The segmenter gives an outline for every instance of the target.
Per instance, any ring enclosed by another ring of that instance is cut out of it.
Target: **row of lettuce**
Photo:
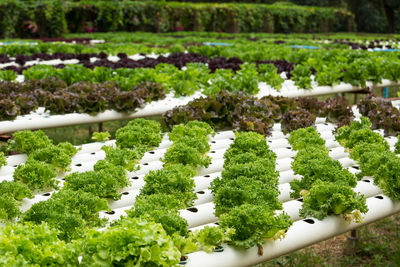
[[[213,74],[205,64],[197,63],[188,63],[183,71],[174,66],[166,64],[159,64],[154,68],[115,69],[104,67],[96,67],[92,70],[79,65],[69,65],[61,69],[50,66],[39,65],[24,71],[25,83],[4,82],[0,83],[0,120],[13,120],[16,116],[27,114],[41,106],[53,114],[62,114],[76,112],[94,114],[110,109],[122,112],[132,112],[145,103],[165,98],[165,93],[172,92],[177,96],[189,96],[200,90],[204,95],[214,95],[223,90],[231,92],[242,92],[250,94],[256,94],[260,91],[259,83],[264,82],[274,88],[279,90],[284,80],[278,73],[277,64],[242,64],[236,72],[229,68],[216,69]],[[335,85],[342,81],[358,87],[366,87],[366,81],[371,81],[375,84],[381,83],[383,78],[395,81],[400,77],[400,63],[392,62],[384,65],[385,61],[374,61],[370,59],[370,65],[360,65],[356,60],[348,66],[346,72],[342,72],[340,64],[334,65],[330,68],[323,67],[321,72],[318,68],[314,79],[321,85]],[[313,67],[297,64],[290,72],[290,77],[299,88],[311,88]],[[1,71],[0,75],[6,80],[13,80],[16,76],[13,71]]]
[[[221,42],[230,44],[243,43],[266,43],[298,45],[302,44],[323,47],[327,46],[333,48],[346,48],[344,45],[349,42],[367,45],[371,44],[380,45],[395,45],[399,39],[399,35],[371,34],[345,33],[337,33],[321,34],[317,33],[309,34],[296,33],[288,34],[274,34],[262,32],[258,33],[245,33],[235,34],[219,32],[186,32],[164,33],[137,32],[133,34],[125,32],[111,32],[106,33],[90,33],[68,34],[63,38],[56,38],[60,41],[74,41],[74,40],[86,42],[89,40],[103,40],[108,43],[137,43],[150,45],[165,46],[176,44],[181,44],[183,45],[193,43],[214,42]]]
[[[193,53],[208,57],[212,59],[216,57],[222,57],[226,59],[233,58],[243,62],[252,63],[275,60],[284,60],[305,67],[312,68],[314,73],[325,73],[321,77],[316,79],[320,85],[334,85],[342,80],[356,86],[361,86],[365,85],[365,80],[378,82],[383,78],[395,81],[399,79],[399,61],[398,52],[378,52],[354,51],[338,49],[327,50],[301,49],[294,49],[290,47],[274,46],[264,44],[260,44],[255,47],[251,45],[239,45],[223,47],[203,46],[194,46],[187,49],[187,53]],[[97,50],[93,52],[84,52],[87,53],[98,53],[103,52],[110,53],[106,50]],[[121,49],[118,53],[124,53],[133,55]],[[182,49],[175,51],[171,53],[183,52],[186,50]],[[302,76],[310,76],[311,73],[303,73]],[[101,66],[113,65],[110,62]],[[98,60],[99,65],[105,60]],[[124,64],[119,64],[114,67],[120,66],[124,67]],[[149,62],[155,59],[147,59]],[[307,88],[310,86],[300,86]],[[97,65],[89,65],[92,67]],[[307,81],[306,85],[310,84]]]
[[[93,38],[97,37],[110,39],[113,41],[108,43],[86,45],[78,44],[46,43],[35,40],[11,41],[6,45],[0,46],[0,52],[3,63],[10,62],[10,57],[28,56],[40,53],[51,54],[57,54],[106,53],[110,55],[116,55],[119,53],[125,53],[129,55],[140,54],[159,54],[183,52],[196,52],[204,55],[229,57],[236,56],[243,60],[252,61],[271,58],[274,55],[280,59],[295,58],[295,53],[308,53],[314,55],[318,52],[324,54],[334,51],[340,51],[347,54],[361,53],[364,54],[374,54],[366,51],[351,51],[347,48],[357,45],[378,48],[396,48],[397,39],[388,42],[384,41],[376,43],[361,41],[335,40],[331,41],[323,40],[308,40],[311,36],[303,36],[296,38],[289,35],[275,35],[265,38],[258,35],[251,36],[237,35],[218,38],[212,37],[195,37],[188,33],[181,35],[177,34],[170,37],[166,36],[152,35],[145,33],[137,33],[126,36],[118,34],[112,34],[112,36],[103,35],[89,35]],[[251,52],[256,49],[257,53]],[[325,39],[331,37],[327,35]]]

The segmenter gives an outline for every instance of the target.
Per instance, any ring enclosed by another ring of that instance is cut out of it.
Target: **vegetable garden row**
[[[98,54],[64,55],[68,58],[79,58],[84,65],[62,65],[57,66],[37,65],[23,71],[23,83],[10,82],[18,77],[11,69],[0,72],[0,76],[7,81],[0,84],[0,93],[2,97],[0,101],[0,116],[2,120],[13,120],[19,115],[29,114],[39,107],[43,107],[52,114],[83,113],[94,115],[109,110],[126,113],[132,113],[146,103],[164,98],[166,93],[173,93],[176,97],[193,95],[197,92],[206,95],[213,95],[222,90],[243,92],[256,95],[260,97],[269,95],[294,97],[304,95],[318,95],[334,93],[357,91],[367,86],[380,87],[395,85],[400,75],[400,60],[393,60],[388,56],[381,55],[370,58],[364,58],[348,63],[326,65],[325,57],[311,58],[302,63],[293,63],[286,60],[260,60],[255,63],[245,63],[238,58],[209,57],[191,53],[181,53],[153,58],[145,57],[139,60],[129,59],[126,54],[118,54],[117,62],[106,59],[107,54]],[[99,122],[103,119],[77,115],[77,120],[54,118],[61,123],[53,126],[69,125],[60,121],[82,123]],[[114,116],[104,118],[103,120],[137,116],[114,113]],[[7,131],[18,130],[17,126],[2,125]],[[19,124],[32,119],[28,117],[20,117]],[[160,114],[173,106],[169,105],[157,112]],[[337,55],[334,60],[347,59],[346,57]],[[91,63],[94,55],[101,59]],[[19,64],[25,64],[24,58],[20,57]],[[40,122],[37,128],[48,127],[49,123],[42,127]],[[311,55],[303,50],[304,56]]]
[[[104,266],[132,264],[143,265],[149,264],[169,266],[180,263],[190,266],[238,266],[254,264],[359,226],[364,222],[370,222],[400,211],[399,199],[400,187],[398,175],[400,141],[393,137],[383,138],[383,133],[396,134],[400,128],[398,109],[387,102],[371,96],[364,98],[356,108],[351,108],[343,98],[328,99],[325,103],[313,98],[294,99],[266,97],[261,99],[222,92],[214,96],[194,100],[187,105],[175,108],[163,115],[162,126],[172,131],[163,136],[161,125],[155,121],[136,119],[117,131],[115,141],[107,141],[107,133],[98,133],[93,136],[100,142],[74,147],[67,143],[54,144],[43,132],[20,131],[14,134],[14,139],[9,142],[9,150],[25,154],[3,157],[0,173],[2,197],[1,217],[3,221],[14,221],[1,228],[0,247],[4,253],[0,260],[5,265],[39,264]],[[238,129],[242,132],[214,131],[227,127]],[[329,122],[346,124],[332,133],[336,126]],[[371,129],[384,129],[380,133]],[[290,247],[288,242],[296,240]]]
[[[398,52],[372,52],[368,50],[397,48],[397,38],[358,37],[339,35],[327,41],[325,36],[270,36],[266,34],[235,35],[211,33],[181,33],[161,35],[148,44],[149,33],[129,34],[71,36],[83,44],[56,43],[37,41],[36,45],[0,45],[0,133],[14,132],[0,156],[0,264],[7,266],[35,265],[74,266],[244,266],[260,263],[399,212],[400,201],[400,141],[396,137],[400,131],[400,110],[390,102],[369,94],[352,107],[346,98],[337,96],[321,100],[308,96],[352,91],[373,87],[396,85],[400,77],[400,57]],[[112,141],[108,132],[93,133],[94,142],[75,147],[68,142],[56,143],[41,131],[25,130],[135,118],[117,131]],[[102,45],[89,42],[91,37],[106,40]],[[140,118],[153,115],[161,116],[159,121]],[[224,42],[223,46],[203,44],[207,41]],[[313,45],[318,49],[301,49],[302,45]]]

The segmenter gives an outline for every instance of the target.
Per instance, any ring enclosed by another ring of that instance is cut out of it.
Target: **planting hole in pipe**
[[[155,154],[155,152],[153,151],[148,152],[151,154]]]
[[[216,151],[210,151],[210,153],[216,153]]]
[[[149,163],[145,163],[142,165],[146,166],[150,164]]]
[[[124,192],[121,194],[125,195],[129,195],[129,192]]]
[[[368,180],[362,180],[363,182],[370,183],[372,181]]]
[[[113,211],[109,211],[105,212],[106,214],[111,215],[115,214],[115,211],[111,210]]]
[[[194,207],[190,207],[192,208],[188,208],[187,210],[194,213],[198,212],[198,209]]]
[[[229,140],[234,140],[234,138],[229,138]]]
[[[92,152],[91,155],[95,155],[96,153],[97,152]]]
[[[214,250],[214,252],[223,252],[224,250],[225,249],[221,246],[217,246]]]
[[[356,166],[352,166],[352,168],[359,170],[359,166],[355,165]]]
[[[298,200],[296,201],[303,202],[303,198],[298,198],[300,199],[296,199]]]
[[[181,256],[179,264],[182,265],[186,265],[188,258],[188,256],[184,256],[186,255],[182,256]]]
[[[314,224],[316,222],[312,219],[304,219],[303,221],[310,224]]]
[[[198,191],[197,194],[205,194],[205,192],[203,191]]]
[[[375,196],[375,198],[380,199],[380,200],[384,199],[383,196]]]
[[[293,148],[289,147],[287,147],[285,148],[291,150]]]
[[[136,180],[140,178],[137,176],[133,176],[135,177],[130,178]]]
[[[75,166],[80,167],[83,165],[80,163],[77,164],[75,164]]]
[[[219,225],[219,222],[216,222],[213,224],[218,225]]]
[[[216,143],[216,141],[211,141],[211,143]]]
[[[50,193],[46,193],[42,194],[42,196],[50,196],[52,194]]]

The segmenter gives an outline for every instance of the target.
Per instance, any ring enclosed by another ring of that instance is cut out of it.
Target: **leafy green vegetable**
[[[400,138],[400,135],[397,136],[398,141],[396,142],[394,147],[395,147],[394,153],[399,154],[400,154],[400,140],[399,142]]]
[[[207,135],[211,135],[213,136],[216,134],[210,125],[204,122],[196,121],[191,121],[184,125],[184,124],[175,125],[172,130],[168,135],[170,140],[174,142],[181,140],[183,138],[188,138],[201,139],[206,138]]]
[[[352,84],[351,85],[364,88],[366,86],[366,82],[368,79],[368,71],[366,67],[360,59],[357,59],[348,65],[343,75],[343,82],[348,83]]]
[[[33,160],[30,161],[23,165],[19,165],[15,170],[13,174],[14,179],[21,182],[25,183],[32,190],[38,189],[41,190],[53,188],[57,189],[59,181],[56,180],[57,173],[55,169],[52,165],[46,163]]]
[[[251,203],[255,205],[264,205],[273,210],[282,209],[282,203],[278,199],[279,192],[275,187],[252,178],[241,177],[235,180],[230,180],[220,183],[219,187],[213,189],[215,209],[215,215],[218,216],[231,211],[235,206],[239,206],[246,203]]]
[[[45,223],[36,225],[26,222],[28,223],[8,224],[0,228],[0,251],[2,251],[0,258],[0,265],[7,266],[75,266],[79,265],[78,258],[79,254],[79,250],[76,242],[72,243],[66,243],[57,238],[58,233],[56,230],[52,229]]]
[[[12,81],[16,80],[17,76],[17,73],[12,70],[1,70],[0,73],[0,80],[7,81]]]
[[[81,148],[78,149],[70,143],[68,142],[62,142],[58,144],[57,143],[57,147],[61,148],[68,156],[73,157]]]
[[[166,152],[162,161],[166,164],[179,164],[188,165],[194,167],[201,166],[208,167],[212,159],[205,154],[210,148],[208,142],[209,138],[208,135],[215,135],[214,131],[207,123],[195,121],[191,121],[185,125],[176,125],[174,127],[169,135],[170,139],[174,142]]]
[[[21,214],[19,207],[21,204],[20,200],[24,198],[33,198],[34,196],[26,185],[18,182],[2,181],[0,184],[0,221],[9,221],[14,219]]]
[[[103,142],[109,140],[109,139],[111,136],[109,132],[107,131],[105,132],[93,132],[92,137],[92,139],[98,142]]]
[[[345,144],[348,142],[350,135],[353,131],[355,131],[363,129],[370,129],[372,125],[370,121],[367,117],[360,117],[360,122],[356,121],[352,121],[349,126],[344,126],[339,128],[335,133],[335,138],[342,146],[349,147]]]
[[[374,174],[374,183],[378,185],[383,190],[384,194],[391,198],[393,200],[400,200],[400,176],[399,178],[400,172],[400,159],[392,153],[390,151],[391,157],[380,157],[385,161],[378,167]]]
[[[182,200],[171,194],[169,195],[161,193],[158,193],[150,195],[139,195],[136,200],[134,207],[130,210],[126,211],[129,218],[137,217],[138,218],[140,217],[149,221],[153,221],[161,224],[168,235],[178,234],[182,236],[187,236],[188,232],[187,230],[188,224],[186,220],[179,216],[178,209],[185,208],[186,206]],[[124,218],[120,219],[124,221]]]
[[[309,66],[298,64],[300,65],[296,65],[291,73],[292,77],[290,78],[294,81],[295,85],[299,87],[299,89],[311,89],[311,74],[312,74]]]
[[[235,137],[234,141],[227,150],[224,155],[224,167],[234,162],[239,163],[247,163],[252,161],[245,161],[241,160],[239,154],[244,156],[247,152],[252,154],[256,157],[262,159],[275,161],[277,155],[272,151],[270,150],[265,140],[264,136],[261,135],[254,132],[244,132],[240,133],[235,133],[236,139]],[[254,156],[248,155],[249,158]]]
[[[367,129],[359,129],[361,130],[353,131],[351,132],[347,141],[344,146],[347,148],[352,149],[357,145],[359,145],[363,143],[366,144],[370,144],[374,143],[381,144],[387,146],[389,145],[387,143],[385,139],[380,134],[372,131],[373,130]]]
[[[223,228],[233,228],[235,231],[228,243],[238,248],[247,249],[255,245],[260,246],[268,239],[274,239],[281,238],[285,232],[292,224],[290,217],[285,212],[278,215],[267,206],[263,206],[248,204],[243,205],[232,208],[231,212],[221,215],[220,220],[220,226]]]
[[[272,186],[277,186],[279,182],[278,178],[280,173],[275,170],[275,162],[267,159],[258,159],[257,161],[244,164],[233,164],[226,167],[222,172],[222,176],[225,181],[237,179],[241,177],[247,177],[252,179],[257,180]]]
[[[19,207],[20,203],[13,198],[8,195],[0,195],[0,222],[5,222],[10,221],[14,219],[21,214]]]
[[[350,153],[350,158],[354,159],[355,160],[360,160],[362,156],[366,153],[370,152],[374,154],[380,154],[389,151],[389,146],[387,142],[383,143],[371,143],[371,144],[363,142],[359,144],[354,146],[354,147]],[[364,155],[362,162],[365,162],[365,157]]]
[[[24,130],[23,131],[15,132],[13,135],[15,140],[11,140],[10,145],[11,145],[11,149],[14,149],[21,153],[25,153],[29,154],[39,149],[52,145],[52,141],[48,138],[44,132],[40,130],[36,131]]]
[[[121,166],[125,169],[129,171],[133,171],[139,169],[136,165],[140,162],[139,161],[144,152],[133,149],[124,148],[122,149],[118,148],[114,148],[111,146],[103,146],[101,150],[105,150],[106,156],[105,160],[110,163],[117,166]]]
[[[104,225],[105,219],[100,219],[98,212],[103,210],[110,211],[107,200],[98,197],[90,193],[85,192],[81,190],[74,191],[66,189],[61,190],[52,194],[51,199],[59,202],[70,209],[70,211],[81,216],[87,226],[99,226]]]
[[[240,70],[236,72],[235,79],[232,79],[232,88],[234,88],[234,90],[245,92],[253,95],[258,93],[259,91],[258,83],[259,83],[257,68],[256,68],[255,64],[241,64],[240,66]]]
[[[293,180],[290,184],[292,191],[290,194],[292,198],[297,198],[308,192],[315,182],[319,180],[329,182],[345,185],[352,187],[356,186],[357,182],[357,178],[346,169],[343,169],[339,161],[330,158],[326,150],[321,151],[317,148],[307,148],[298,152],[292,163],[292,168],[295,174],[299,174],[303,176],[301,180]]]
[[[231,237],[234,233],[234,230],[229,228],[225,230],[225,229],[218,227],[214,227],[206,226],[197,233],[196,234],[196,238],[200,245],[203,251],[209,253],[213,252],[216,248],[222,244],[222,243],[231,241]]]
[[[2,152],[0,152],[0,171],[2,166],[6,166],[7,164],[6,158],[4,153]]]
[[[153,221],[161,224],[167,234],[171,236],[175,233],[176,233],[182,236],[187,236],[188,232],[188,222],[183,218],[177,212],[173,212],[164,210],[150,210],[145,214],[140,217],[148,221]]]
[[[4,196],[7,195],[11,197],[16,200],[21,200],[24,198],[33,198],[34,196],[31,191],[26,184],[20,183],[21,182],[9,181],[4,181],[0,182],[0,195]]]
[[[192,232],[191,233],[190,231],[186,237],[178,234],[179,233],[174,233],[171,237],[173,241],[174,245],[179,251],[182,255],[183,255],[194,252],[198,250],[198,247],[196,237]]]
[[[195,147],[193,147],[189,144],[182,142],[177,142],[170,146],[170,147],[166,152],[162,161],[168,164],[178,164],[180,163],[184,165],[188,165],[193,167],[200,166],[208,167],[211,162],[211,158],[210,157],[200,153],[200,151]]]
[[[267,83],[269,85],[273,88],[278,90],[278,92],[281,88],[284,81],[284,79],[278,74],[277,69],[273,64],[259,64],[258,67],[258,71],[260,74],[260,80]]]
[[[45,222],[50,226],[55,229],[57,229],[59,238],[63,240],[68,241],[82,237],[85,231],[84,226],[84,222],[81,216],[71,211],[69,207],[65,206],[62,202],[49,199],[49,200],[37,202],[38,203],[33,204],[29,210],[22,215],[22,220],[28,222],[32,222],[38,224]]]
[[[57,146],[51,145],[34,151],[28,156],[27,163],[31,161],[38,161],[46,163],[51,165],[55,168],[58,173],[70,171],[71,158],[70,155],[66,154],[64,149]]]
[[[197,197],[197,196],[194,192],[195,185],[194,180],[191,178],[196,175],[196,171],[190,166],[185,166],[181,164],[167,164],[164,168],[159,170],[151,171],[144,177],[145,185],[141,190],[141,194],[148,195],[161,193],[173,195],[178,199],[182,201],[185,205],[190,206]]]
[[[304,196],[303,205],[299,215],[304,218],[310,216],[314,217],[321,220],[330,215],[343,215],[345,219],[350,222],[354,220],[355,222],[360,223],[362,222],[363,218],[360,213],[366,213],[368,209],[365,198],[362,194],[354,192],[351,187],[341,184],[328,182],[316,181],[312,186],[308,194]]]
[[[324,65],[320,70],[318,70],[315,76],[315,80],[318,82],[318,86],[332,86],[336,85],[340,83],[340,79],[342,78],[343,74],[341,71],[341,66],[337,66],[333,65],[334,66],[328,66]]]
[[[186,207],[185,203],[181,199],[176,197],[175,195],[162,193],[156,193],[151,195],[141,194],[137,197],[135,201],[135,205],[132,209],[127,211],[128,216],[133,217],[138,217],[146,213],[150,210],[156,210],[161,209],[159,210],[177,211]]]
[[[317,146],[324,147],[325,143],[325,142],[319,135],[317,131],[314,127],[309,127],[307,128],[302,128],[291,132],[289,137],[288,140],[290,144],[294,150],[300,150],[305,148],[309,146]]]
[[[119,199],[121,196],[120,189],[125,187],[129,184],[123,167],[105,163],[99,163],[98,161],[97,169],[95,165],[95,171],[89,171],[80,173],[76,172],[70,174],[65,177],[65,181],[64,188],[74,190],[74,191],[81,190],[90,193],[99,197],[106,198]]]
[[[81,264],[84,266],[114,266],[118,265],[137,266],[173,266],[179,263],[181,254],[174,246],[173,242],[160,225],[153,222],[148,222],[138,218],[131,218],[122,221],[120,225],[117,225],[100,232],[93,230],[89,231],[82,244],[83,251]]]
[[[23,214],[22,219],[25,221],[30,221],[39,224],[43,221],[47,223],[53,228],[58,229],[60,238],[67,241],[81,237],[87,227],[92,227],[103,226],[107,220],[103,219],[100,219],[98,212],[102,210],[110,210],[107,201],[89,193],[80,190],[74,191],[67,189],[63,189],[58,192],[53,194],[50,199],[36,203],[25,213]]]
[[[158,146],[161,141],[162,137],[161,132],[161,127],[159,123],[155,121],[142,119],[136,119],[129,122],[127,126],[124,127],[117,130],[116,135],[116,143],[118,148],[126,148],[133,149],[137,148],[138,149],[142,148],[144,154],[144,151],[152,147]]]
[[[234,75],[231,69],[216,69],[214,73],[210,75],[210,85],[206,85],[202,92],[203,94],[208,95],[208,96],[217,94],[219,92],[224,90],[229,91],[234,91],[235,88],[232,87],[232,79]]]

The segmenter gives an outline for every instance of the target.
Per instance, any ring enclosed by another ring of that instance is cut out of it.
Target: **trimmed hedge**
[[[76,2],[56,0],[50,0],[34,1],[35,3],[26,4],[18,0],[5,0],[0,5],[0,37],[25,37],[29,36],[37,37],[57,36],[67,31],[64,25],[68,24],[68,32],[80,32],[141,31],[161,32],[178,31],[189,31],[240,32],[268,32],[272,33],[349,31],[354,29],[354,16],[347,11],[333,8],[315,7],[305,7],[283,2],[270,5],[263,4],[203,3],[193,3],[138,1],[84,1]],[[37,24],[38,30],[33,33],[21,26],[29,20]],[[45,15],[40,15],[43,10]]]
[[[65,18],[65,8],[62,0],[0,0],[0,38],[9,38],[18,37],[22,38],[29,37],[56,37],[61,35],[67,31],[67,22]]]

